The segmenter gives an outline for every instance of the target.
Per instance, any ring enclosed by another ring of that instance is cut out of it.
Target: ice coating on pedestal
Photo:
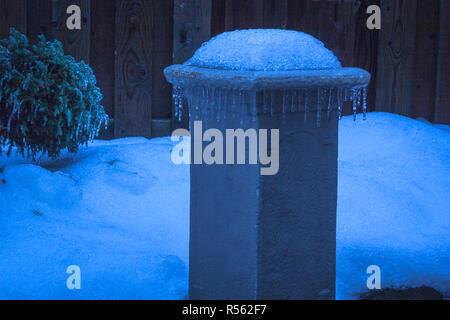
[[[365,121],[367,108],[367,88],[371,77],[367,71],[357,68],[343,68],[334,54],[324,46],[322,42],[303,32],[271,29],[254,29],[227,32],[217,36],[204,44],[186,64],[168,67],[165,71],[166,78],[174,85],[174,118],[181,121],[184,110],[188,109],[190,119],[202,119],[207,122],[213,120],[219,122],[228,118],[239,118],[250,114],[253,122],[257,122],[257,116],[262,114],[273,116],[281,113],[284,120],[287,114],[299,114],[306,120],[314,117],[319,125],[323,119],[329,119],[333,113],[341,118],[344,102],[351,102],[355,121],[358,110],[362,112]],[[184,109],[182,100],[188,101]]]
[[[189,117],[195,120],[202,119],[205,123],[223,120],[249,115],[254,123],[258,114],[270,115],[281,114],[301,114],[305,121],[309,118],[308,114],[314,113],[318,126],[323,118],[329,120],[332,110],[337,110],[337,116],[341,119],[344,102],[348,101],[352,103],[354,117],[356,121],[356,114],[359,109],[363,112],[363,119],[366,119],[367,102],[366,91],[365,87],[352,88],[316,87],[294,89],[251,91],[217,87],[188,86],[184,88],[184,93],[187,98],[189,109]],[[182,112],[181,99],[175,99],[175,118]],[[180,92],[181,88],[175,87],[176,92]]]
[[[341,68],[341,64],[332,51],[328,50],[322,42],[311,36],[302,32],[288,30],[266,29],[249,29],[222,33],[204,44],[186,64],[201,67],[231,70],[250,71],[277,71],[319,69],[332,69]]]

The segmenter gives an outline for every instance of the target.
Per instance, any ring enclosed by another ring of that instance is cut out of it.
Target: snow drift
[[[108,142],[97,141],[74,156],[66,154],[59,160],[44,160],[39,168],[18,156],[0,158],[0,299],[182,299],[187,295],[189,219],[189,167],[175,165],[169,160],[174,144],[169,138],[154,139],[132,138]],[[358,293],[366,290],[367,270],[368,265],[378,265],[381,269],[381,287],[430,285],[446,293],[450,291],[450,221],[449,217],[450,171],[450,132],[446,126],[438,126],[391,114],[370,113],[367,121],[353,122],[349,116],[340,122],[337,258],[337,298],[356,298]],[[71,265],[81,266],[82,289],[71,291],[66,288],[66,268]]]

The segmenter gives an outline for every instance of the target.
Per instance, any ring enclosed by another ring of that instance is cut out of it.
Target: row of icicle
[[[196,120],[210,117],[215,114],[216,121],[226,120],[227,115],[234,117],[244,114],[250,114],[255,122],[258,114],[268,114],[273,115],[277,113],[302,113],[306,122],[309,113],[315,112],[318,126],[325,111],[329,119],[332,110],[337,110],[338,118],[342,118],[342,109],[345,101],[352,101],[353,117],[356,121],[358,110],[362,111],[364,120],[366,120],[367,106],[367,87],[343,88],[325,88],[321,87],[279,91],[265,90],[259,92],[233,89],[226,89],[214,87],[209,88],[201,87],[188,87],[184,88],[176,86],[173,93],[174,109],[174,118],[181,122],[187,109],[183,100],[187,97],[189,108],[189,117]]]

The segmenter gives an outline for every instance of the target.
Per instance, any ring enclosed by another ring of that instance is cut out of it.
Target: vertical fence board
[[[225,26],[225,30],[228,31],[239,29],[262,28],[263,26],[263,19],[264,5],[263,0],[226,0]]]
[[[152,1],[142,0],[116,0],[116,48],[115,71],[115,118],[114,125],[115,137],[143,136],[148,138],[152,137],[151,126],[152,104],[152,50],[154,22],[152,18],[154,14]]]
[[[264,3],[263,10],[263,24],[264,28],[271,28],[286,29],[288,20],[288,0],[264,0],[263,5]]]
[[[161,1],[157,0],[153,2],[154,4],[154,23],[155,27],[153,30],[154,34],[153,45],[153,72],[152,70],[153,78],[152,125],[152,137],[166,136],[170,135],[171,123],[171,109],[172,89],[170,84],[166,81],[163,70],[172,64],[173,60],[173,26],[174,22],[173,15],[174,1]]]
[[[173,63],[178,64],[183,63],[189,59],[202,44],[204,42],[210,39],[211,35],[211,15],[212,5],[211,0],[193,0],[188,2],[180,0],[174,0],[174,12]],[[188,113],[184,110],[181,123],[174,118],[173,127],[175,128],[179,127],[188,128]],[[188,106],[185,100],[184,105]]]
[[[362,25],[358,25],[358,16],[361,5],[361,1],[347,1],[338,4],[334,3],[336,7],[334,12],[328,9],[328,17],[321,16],[320,21],[321,21],[320,26],[321,25],[319,37],[331,51],[332,50],[342,63],[344,67],[354,67],[355,65],[354,53],[356,45],[356,33],[359,28],[366,28],[365,23]],[[332,22],[328,22],[329,28],[324,29],[324,24],[327,20]],[[332,21],[333,13],[335,16],[335,21]],[[322,12],[324,9],[322,6]]]
[[[90,40],[90,0],[59,0],[54,3],[53,12],[55,21],[57,26],[56,29],[56,38],[62,42],[65,53],[74,56],[77,61],[83,60],[84,62],[89,63]],[[81,30],[68,30],[66,23],[69,16],[67,13],[67,8],[71,5],[78,5],[81,10],[82,21]]]
[[[43,34],[47,40],[51,40],[55,38],[54,27],[52,23],[52,0],[27,0],[27,34],[31,42],[35,43],[38,39],[38,35]]]
[[[369,111],[374,111],[375,109],[376,94],[377,88],[376,86],[377,78],[378,50],[379,30],[369,30],[366,26],[368,16],[367,9],[370,5],[380,5],[380,0],[363,0],[356,15],[356,22],[355,45],[352,53],[353,59],[353,66],[364,69],[371,73],[371,81],[368,88],[367,106]]]
[[[355,67],[354,60],[354,52],[356,45],[356,32],[358,28],[357,21],[358,13],[361,6],[361,1],[357,0],[351,1],[339,2],[335,1],[320,1],[319,11],[317,20],[319,21],[318,39],[322,41],[328,49],[330,49],[338,58],[344,67]],[[351,103],[345,103],[343,107],[343,115],[347,115],[352,113],[352,108]]]
[[[450,2],[447,0],[440,0],[440,28],[439,43],[438,66],[438,72],[436,90],[436,100],[434,118],[434,122],[450,125],[450,79],[449,75],[450,67]]]
[[[226,0],[212,0],[211,9],[211,37],[215,36],[225,31],[225,26],[226,4]]]
[[[376,78],[377,64],[378,42],[378,30],[369,30],[366,26],[367,16],[367,7],[372,4],[379,5],[379,0],[353,0],[344,2],[336,1],[321,1],[319,11],[319,30],[318,37],[339,59],[344,67],[358,67],[369,71],[372,75],[371,83],[369,84],[368,103],[368,108],[370,111],[374,110],[376,91]],[[352,108],[351,104],[344,104],[343,114],[347,115],[352,113]]]
[[[392,112],[404,115],[411,115],[412,79],[412,74],[414,58],[415,26],[416,10],[417,0],[381,0],[382,26],[379,35],[379,47],[378,54],[376,111],[381,111]]]
[[[172,64],[173,40],[173,1],[154,1],[154,24],[155,28],[153,30],[154,35],[153,44],[153,106],[153,118],[170,118],[171,114],[168,103],[171,99],[171,87],[166,80],[163,71],[164,69]]]
[[[174,63],[182,63],[189,59],[201,45],[204,42],[210,39],[211,35],[211,0],[193,0],[188,2],[181,0],[174,0],[174,30],[173,59]]]
[[[102,103],[107,114],[113,119],[114,117],[114,81],[115,71],[114,67],[115,55],[115,2],[110,0],[91,0],[91,22],[90,63],[96,76],[98,85],[102,91],[103,97]],[[107,130],[102,131],[100,137],[105,139],[114,138],[114,122],[111,120]]]
[[[168,133],[172,111],[171,88],[163,76],[163,69],[173,63],[184,63],[205,40],[225,31],[246,28],[285,28],[303,31],[318,38],[337,55],[344,66],[362,67],[373,75],[369,91],[369,110],[393,112],[414,117],[423,117],[436,122],[450,124],[448,64],[449,54],[449,0],[353,0],[349,1],[331,0],[167,0],[0,0],[0,38],[7,37],[11,26],[27,33],[31,41],[35,43],[38,34],[44,34],[47,39],[57,38],[63,42],[66,53],[89,62],[95,73],[104,97],[103,104],[108,114],[116,119],[118,126],[102,134],[102,138],[120,137],[127,136],[156,136]],[[83,19],[81,32],[68,30],[66,26],[67,15],[66,10],[71,3],[81,6]],[[368,5],[380,5],[382,10],[382,31],[366,29],[367,16],[366,10]],[[185,117],[183,126],[188,125]],[[121,11],[115,10],[117,4]]]
[[[288,5],[288,28],[301,31],[312,35],[322,41],[328,49],[332,50],[345,66],[353,66],[353,53],[355,46],[355,37],[357,26],[356,22],[361,1],[348,1],[342,2],[321,0],[323,1],[309,0],[305,1],[289,0]]]
[[[319,37],[320,29],[320,22],[319,18],[320,14],[321,2],[314,0],[288,0],[288,18],[287,27],[288,29],[301,31],[309,34],[315,37]]]
[[[415,41],[414,66],[413,75],[413,86],[411,110],[411,116],[415,118],[420,117],[433,121],[433,111],[435,102],[437,71],[437,56],[439,40],[439,0],[422,0],[417,2],[417,19]]]
[[[8,37],[10,33],[10,28],[13,27],[22,33],[26,33],[27,29],[27,7],[26,0],[0,0],[0,39]]]

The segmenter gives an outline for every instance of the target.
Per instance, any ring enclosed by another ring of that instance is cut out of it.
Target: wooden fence
[[[104,96],[104,107],[114,121],[108,132],[103,133],[104,138],[135,136],[155,137],[169,134],[171,129],[171,89],[163,75],[163,69],[174,63],[181,63],[188,59],[203,42],[224,31],[247,28],[282,28],[304,31],[322,40],[329,49],[333,50],[344,65],[364,68],[373,74],[373,79],[370,87],[369,110],[392,112],[417,118],[422,117],[434,122],[450,124],[449,89],[449,43],[450,1],[445,0],[85,0],[0,0],[0,38],[6,37],[11,26],[27,34],[34,41],[40,32],[50,39],[56,38],[63,42],[66,52],[89,63],[93,68]],[[67,7],[72,4],[78,4],[82,10],[82,30],[72,32],[66,28]],[[370,30],[366,27],[367,7],[374,4],[381,6],[382,30]]]

